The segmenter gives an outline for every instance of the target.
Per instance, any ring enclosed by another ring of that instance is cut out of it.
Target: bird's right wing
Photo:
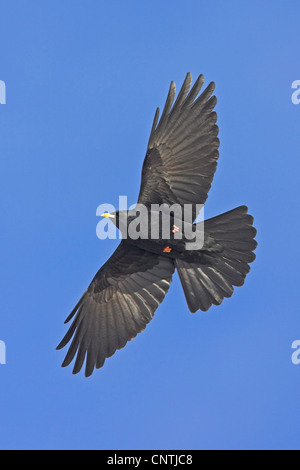
[[[204,76],[200,75],[191,89],[192,75],[188,73],[174,104],[175,92],[175,85],[172,81],[168,96],[159,122],[159,108],[157,108],[152,128],[142,172],[142,179],[138,202],[145,205],[154,204],[204,204],[213,179],[217,164],[219,141],[218,137],[217,114],[213,110],[216,104],[216,96],[212,96],[215,86],[213,82],[198,96],[204,82]]]
[[[94,367],[99,368],[103,366],[105,359],[113,355],[116,350],[124,347],[127,342],[132,339],[140,332],[144,330],[147,324],[153,317],[154,312],[165,296],[169,288],[174,270],[174,264],[171,259],[142,250],[123,240],[111,257],[98,272],[84,294],[67,319],[66,323],[75,315],[73,322],[57,349],[61,349],[72,339],[68,352],[62,365],[68,366],[77,353],[73,373],[79,372],[86,357],[85,375],[88,376],[92,374]]]

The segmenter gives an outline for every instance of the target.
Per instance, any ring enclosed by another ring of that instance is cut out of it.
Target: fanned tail
[[[205,311],[209,309],[212,304],[220,305],[225,297],[230,297],[233,293],[233,286],[243,286],[246,275],[250,271],[249,263],[253,262],[255,258],[254,251],[258,243],[254,240],[257,231],[253,226],[253,217],[249,215],[247,206],[240,206],[230,211],[205,221],[205,240],[209,239],[209,243],[205,242],[201,251],[203,255],[200,261],[189,262],[181,260],[176,260],[176,266],[190,311],[194,313],[199,309]],[[219,248],[214,250],[214,245]]]

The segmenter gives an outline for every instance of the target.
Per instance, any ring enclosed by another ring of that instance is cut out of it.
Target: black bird
[[[207,311],[213,305],[220,305],[224,298],[233,295],[233,286],[241,286],[250,268],[248,264],[255,259],[254,251],[257,244],[254,239],[256,232],[246,206],[241,206],[204,222],[204,244],[200,250],[186,250],[181,240],[176,240],[175,234],[180,230],[175,219],[170,218],[171,234],[169,240],[123,239],[112,256],[97,273],[89,286],[67,319],[65,324],[74,317],[72,324],[57,349],[61,349],[71,340],[70,345],[62,366],[68,366],[76,355],[73,373],[79,373],[86,358],[85,375],[90,376],[95,368],[102,367],[106,358],[111,356],[144,329],[168,291],[175,268],[178,272],[190,312]],[[160,121],[157,107],[142,170],[142,178],[138,202],[151,210],[152,205],[193,204],[193,222],[197,215],[196,204],[205,204],[217,165],[219,142],[218,136],[217,115],[214,109],[217,100],[213,93],[216,86],[212,81],[199,96],[204,80],[203,74],[199,76],[191,89],[192,78],[189,72],[175,101],[175,85],[172,81]],[[103,214],[124,231],[120,225],[121,213]],[[127,213],[129,222],[132,218],[131,213]]]

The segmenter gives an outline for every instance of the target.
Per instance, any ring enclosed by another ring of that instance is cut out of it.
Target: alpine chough
[[[186,249],[181,239],[176,239],[176,234],[179,230],[178,222],[170,217],[170,239],[161,238],[161,231],[158,240],[140,239],[123,238],[113,255],[96,274],[91,283],[65,322],[74,321],[56,349],[60,349],[71,342],[62,366],[68,366],[76,355],[73,373],[79,373],[85,360],[85,375],[90,376],[95,368],[101,368],[106,360],[144,329],[153,317],[155,311],[166,295],[176,267],[190,312],[207,311],[213,305],[220,305],[224,298],[233,295],[233,286],[242,286],[250,264],[255,258],[254,251],[257,244],[254,239],[256,232],[246,206],[241,206],[204,222],[204,242],[201,249],[191,251]],[[151,211],[152,205],[192,204],[192,222],[197,217],[196,204],[204,204],[213,179],[219,154],[217,115],[214,109],[217,101],[214,95],[215,84],[211,82],[203,92],[199,94],[205,79],[201,74],[191,88],[192,77],[189,72],[175,101],[175,85],[172,81],[162,114],[159,121],[159,107],[156,111],[142,170],[141,186],[138,201]],[[121,212],[103,214],[125,233],[120,223]],[[125,232],[131,217],[130,210],[125,217]]]

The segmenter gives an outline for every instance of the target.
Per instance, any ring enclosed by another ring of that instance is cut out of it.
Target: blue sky
[[[48,2],[0,1],[0,79],[6,83],[6,104],[0,106],[1,244],[1,286],[0,339],[6,346],[6,364],[0,365],[1,406],[0,411],[0,448],[7,449],[274,449],[300,448],[299,423],[300,366],[292,365],[292,342],[300,339],[299,297],[299,195],[300,105],[292,104],[292,82],[299,79],[300,4],[296,1],[156,1],[146,2],[117,0],[110,2],[68,0]],[[164,302],[145,331],[115,355],[89,379],[60,367],[65,351],[54,350],[67,329],[63,322],[101,265],[109,258],[119,240],[99,240],[96,236],[96,207],[105,201],[117,205],[119,195],[127,195],[129,204],[136,202],[140,181],[140,173],[156,106],[163,106],[171,79],[179,86],[189,70],[195,79],[199,73],[216,82],[217,108],[221,142],[218,168],[204,211],[208,218],[246,203],[258,229],[257,257],[243,287],[237,288],[232,298],[204,313],[189,314],[177,275]]]

